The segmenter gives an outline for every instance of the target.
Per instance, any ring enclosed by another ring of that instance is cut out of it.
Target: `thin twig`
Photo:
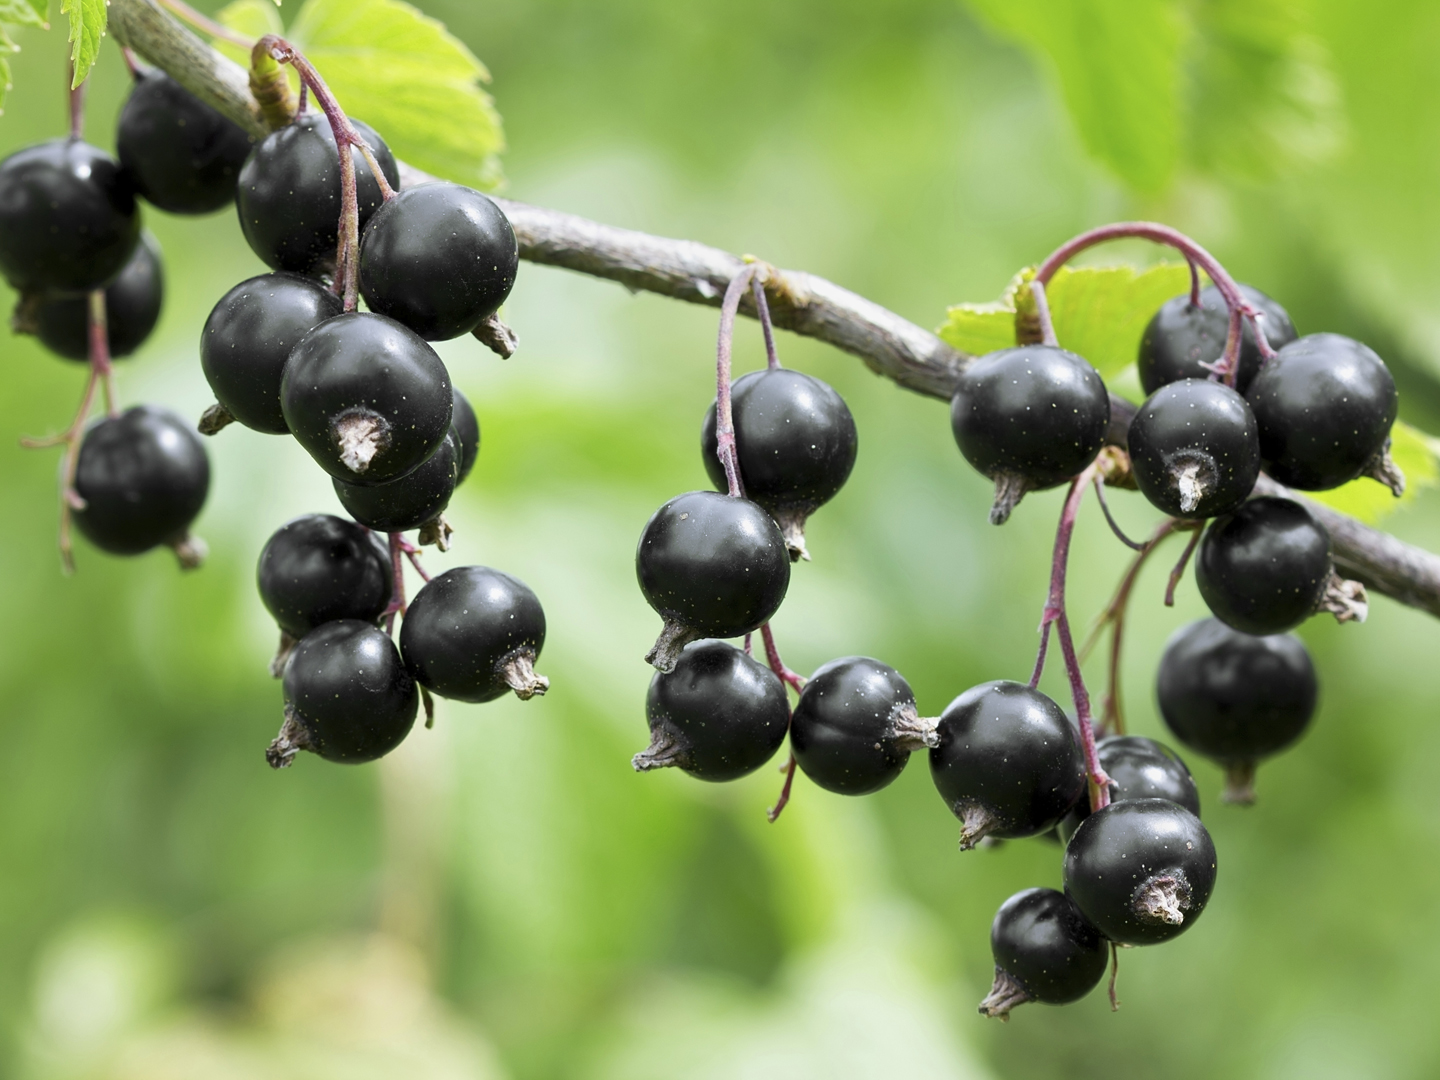
[[[1197,523],[1187,544],[1179,560],[1172,570],[1168,580],[1164,601],[1166,607],[1173,607],[1175,592],[1191,557],[1202,536],[1202,530]]]
[[[776,822],[790,800],[797,763],[793,753],[791,753],[785,765],[780,768],[784,775],[784,779],[781,792],[774,806],[767,810],[767,821],[772,824]]]
[[[1105,518],[1113,533],[1123,544],[1135,551],[1143,551],[1147,544],[1134,541],[1125,534],[1113,517],[1104,493],[1104,478],[1097,472],[1094,477],[1094,489]]]

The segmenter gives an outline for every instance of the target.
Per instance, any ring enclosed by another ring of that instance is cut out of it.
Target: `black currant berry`
[[[858,438],[854,420],[843,399],[826,383],[793,369],[775,368],[748,373],[734,382],[731,394],[740,473],[745,495],[773,514],[781,528],[793,561],[807,557],[803,526],[808,516],[838,493],[851,472],[856,458]],[[728,490],[724,468],[717,455],[716,405],[712,402],[702,424],[701,451],[707,474],[719,490]]]
[[[337,253],[341,197],[339,154],[329,122],[322,113],[308,113],[265,137],[251,152],[240,170],[236,198],[241,228],[254,253],[273,269],[309,273],[332,271]],[[358,149],[350,147],[356,175],[360,225],[362,229],[383,201],[379,184]],[[360,137],[370,146],[391,188],[399,188],[399,175],[394,157],[382,139],[369,126],[352,118],[351,123]]]
[[[141,222],[132,180],[116,160],[94,146],[76,139],[59,138],[24,148],[0,162],[0,271],[19,292],[39,290],[88,291],[103,286],[124,268],[138,242]]]
[[[139,194],[160,209],[177,214],[205,214],[219,209],[234,199],[239,171],[256,141],[241,127],[195,97],[164,73],[155,69],[138,75],[119,116],[116,139],[118,159],[132,175]]]
[[[953,700],[938,720],[938,744],[930,753],[931,776],[943,800],[962,823],[961,850],[971,849],[985,836],[1011,840],[1043,833],[1059,823],[1086,791],[1084,759],[1073,726],[1059,706],[1046,695],[1021,683],[994,680],[971,688]]]
[[[495,313],[511,292],[518,266],[518,244],[508,218],[490,198],[465,186],[437,181],[404,190],[376,211],[365,229],[360,251],[359,279],[361,293],[370,309],[398,320],[428,340],[445,340],[468,333],[484,318]]]
[[[980,1014],[1004,1020],[1015,1006],[1034,1001],[1057,1005],[1076,1001],[1088,994],[1102,979],[1107,965],[1107,942],[1065,894],[1049,888],[1031,888],[1013,895],[1000,906],[991,927],[991,946],[996,970],[991,992],[979,1006]]]
[[[473,468],[477,458],[480,445],[480,431],[478,419],[469,401],[458,388],[454,388],[451,427],[451,432],[460,449],[456,486],[464,482]]]
[[[1188,378],[1205,379],[1212,373],[1205,365],[1217,363],[1223,355],[1229,328],[1229,311],[1220,291],[1212,285],[1201,290],[1199,307],[1190,304],[1189,292],[1166,301],[1151,319],[1142,336],[1137,365],[1141,385],[1147,395],[1172,382]],[[1286,309],[1260,291],[1242,283],[1239,287],[1246,299],[1263,313],[1262,328],[1272,349],[1277,350],[1296,339],[1297,333]],[[1261,366],[1262,359],[1252,322],[1242,320],[1242,340],[1235,388],[1243,395]]]
[[[403,619],[399,645],[407,667],[421,684],[441,697],[468,702],[488,702],[512,690],[522,701],[546,692],[550,680],[534,671],[534,664],[543,646],[546,629],[544,613],[537,597],[524,583],[511,576],[484,566],[456,567],[434,578],[419,591]]]
[[[1110,415],[1109,395],[1099,374],[1085,359],[1055,346],[1029,345],[997,351],[975,359],[962,375],[951,408],[952,429],[961,452],[973,467],[996,482],[996,496],[990,517],[993,524],[1002,524],[1026,492],[1053,486],[1073,477],[1089,465],[1104,443]]]
[[[309,632],[295,646],[283,673],[285,720],[279,734],[266,751],[267,762],[275,769],[287,767],[299,751],[306,750],[335,763],[356,764],[374,760],[396,748],[410,731],[417,714],[419,701],[415,680],[406,669],[390,637],[369,622],[348,619],[329,622]]]
[[[1227,767],[1225,801],[1246,804],[1254,801],[1253,781],[1256,762],[1289,746],[1303,734],[1313,715],[1318,697],[1318,682],[1313,663],[1302,641],[1290,634],[1259,637],[1239,632],[1212,618],[1190,623],[1171,636],[1159,666],[1157,689],[1160,710],[1168,727],[1182,743]]]
[[[200,358],[205,376],[219,403],[233,418],[251,429],[272,434],[289,433],[281,405],[281,384],[286,362],[294,346],[319,323],[343,313],[342,300],[313,279],[291,273],[273,273],[256,276],[232,288],[214,307],[201,333]]]
[[[352,312],[323,322],[298,342],[285,365],[281,388],[282,411],[289,430],[324,470],[345,483],[380,484],[408,474],[435,453],[450,428],[454,394],[446,367],[428,343],[394,320],[376,314]]]
[[[804,687],[791,718],[791,746],[798,766],[809,778],[824,789],[844,795],[864,795],[882,789],[900,775],[912,752],[937,745],[934,719],[919,717],[913,692],[903,676],[887,665],[866,657],[848,657],[829,662],[818,669]]]
[[[1128,443],[1134,477],[1141,491],[1153,505],[1172,516],[1200,520],[1236,509],[1250,493],[1259,475],[1260,455],[1256,421],[1242,396],[1219,382],[1197,379],[1186,379],[1163,386],[1141,406],[1129,428]]]
[[[731,637],[755,631],[777,611],[789,586],[790,562],[783,537],[773,519],[754,502],[710,491],[697,491],[680,495],[664,504],[648,521],[637,544],[636,569],[640,588],[648,603],[665,621],[664,629],[645,659],[663,672],[672,671],[684,644],[702,637]]]
[[[714,782],[731,781],[755,771],[769,761],[784,741],[790,714],[784,685],[770,669],[726,642],[710,639],[690,643],[682,651],[675,668],[669,673],[655,672],[647,695],[646,710],[651,736],[651,744],[631,761],[637,772],[675,765],[698,779]]]
[[[164,277],[159,245],[146,231],[120,274],[104,288],[109,354],[113,360],[130,355],[146,340],[158,321],[164,294]],[[89,293],[33,292],[24,296],[16,311],[13,327],[17,332],[33,332],[47,348],[63,358],[84,361],[89,359]]]
[[[79,452],[75,489],[85,505],[74,510],[74,519],[81,532],[96,546],[115,555],[135,555],[165,543],[175,549],[184,565],[198,565],[199,549],[188,537],[188,528],[203,507],[211,475],[205,449],[193,429],[173,413],[155,406],[141,405],[95,422],[86,433]]]
[[[348,484],[337,479],[332,481],[335,492],[344,509],[360,524],[376,531],[388,533],[418,529],[438,518],[446,508],[457,484],[459,450],[452,432],[447,432],[438,449],[422,464],[401,478],[381,484],[369,485]]]
[[[1105,937],[1121,945],[1147,945],[1169,940],[1187,929],[1202,913],[1215,885],[1216,852],[1207,829],[1190,810],[1163,798],[1147,798],[1115,802],[1089,815],[1079,826],[1066,846],[1063,874],[1066,894]]]
[[[263,548],[256,567],[259,596],[283,632],[296,640],[323,623],[347,619],[375,623],[389,606],[393,595],[393,571],[385,540],[357,524],[328,514],[310,514],[290,521],[274,533]]]
[[[1102,769],[1113,782],[1110,792],[1111,801],[1146,798],[1165,798],[1200,816],[1200,797],[1193,778],[1181,758],[1161,743],[1141,736],[1110,736],[1097,744],[1097,755]],[[1066,843],[1090,812],[1089,798],[1081,798],[1058,826],[1060,839]]]
[[[1329,533],[1300,503],[1280,497],[1263,497],[1248,501],[1231,514],[1218,518],[1209,526],[1196,555],[1195,576],[1200,593],[1214,615],[1234,629],[1253,635],[1275,634],[1294,628],[1328,603],[1343,620],[1354,616],[1354,602],[1338,595],[1344,583],[1334,576]]]
[[[1259,425],[1260,450],[1266,472],[1280,483],[1302,490],[1327,490],[1366,474],[1401,493],[1404,479],[1388,457],[1390,429],[1397,415],[1398,398],[1393,379],[1381,358],[1366,345],[1340,334],[1311,334],[1284,347],[1262,370],[1245,394]]]

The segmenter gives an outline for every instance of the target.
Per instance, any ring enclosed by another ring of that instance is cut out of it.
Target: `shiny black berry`
[[[234,287],[214,306],[201,333],[200,352],[202,370],[217,400],[235,420],[252,429],[270,434],[285,434],[289,431],[281,405],[281,384],[286,361],[295,345],[321,322],[341,314],[344,307],[340,298],[313,279],[290,273],[261,274]]]
[[[1259,426],[1260,451],[1265,471],[1278,482],[1302,490],[1326,490],[1367,474],[1399,491],[1403,489],[1403,478],[1389,461],[1387,452],[1391,427],[1397,415],[1398,398],[1393,379],[1380,356],[1362,343],[1336,333],[1311,334],[1284,347],[1262,370],[1245,394]]]
[[[1211,837],[1199,818],[1186,808],[1163,798],[1146,798],[1113,803],[1086,817],[1066,846],[1063,874],[1066,894],[1105,937],[1121,945],[1147,945],[1169,940],[1191,926],[1204,910],[1215,884],[1216,854]]]
[[[1260,455],[1256,421],[1242,396],[1221,383],[1200,379],[1186,379],[1163,386],[1141,406],[1129,428],[1128,443],[1134,477],[1142,493],[1158,508],[1175,518],[1200,519],[1230,512],[1239,506],[1250,493],[1259,475]]]
[[[866,657],[848,657],[829,662],[818,669],[804,687],[791,720],[791,746],[798,766],[813,782],[830,791],[847,795],[864,795],[882,789],[900,775],[913,751],[936,746],[935,720],[918,716],[913,692],[903,676],[887,665]]]
[[[211,474],[205,449],[192,427],[168,410],[142,404],[94,423],[85,434],[79,453],[75,487],[85,506],[74,511],[75,524],[94,545],[113,554],[134,555],[164,544],[174,547],[185,563],[189,527],[205,503]]]
[[[1097,744],[1097,755],[1102,769],[1113,782],[1110,792],[1111,802],[1143,798],[1163,798],[1183,806],[1199,817],[1200,801],[1197,787],[1183,760],[1165,745],[1143,736],[1124,735],[1107,737]],[[1089,798],[1081,798],[1058,826],[1061,840],[1066,842],[1090,812]]]
[[[213,108],[200,101],[162,71],[154,70],[138,75],[119,116],[116,140],[118,158],[134,179],[138,194],[160,209],[177,214],[204,214],[217,210],[234,200],[238,174],[255,141],[247,132]]]
[[[1147,395],[1172,382],[1190,378],[1205,379],[1212,373],[1203,365],[1217,363],[1223,354],[1229,328],[1229,312],[1222,294],[1212,285],[1201,290],[1199,307],[1191,305],[1189,292],[1166,301],[1151,319],[1142,336],[1137,365],[1141,385]],[[1242,283],[1239,288],[1249,302],[1263,313],[1262,328],[1272,349],[1277,350],[1297,338],[1297,333],[1286,309],[1260,291]],[[1242,323],[1242,341],[1235,387],[1242,395],[1260,369],[1262,359],[1252,323],[1246,318]]]
[[[855,464],[858,440],[854,419],[842,398],[827,383],[792,369],[775,368],[747,373],[732,384],[732,400],[739,466],[745,495],[770,512],[780,525],[793,559],[807,558],[803,526],[808,516],[840,491]],[[717,455],[716,404],[711,404],[702,425],[701,448],[706,472],[719,491],[727,490],[725,471]]]
[[[339,154],[330,124],[322,113],[309,113],[265,137],[251,152],[240,171],[236,199],[241,228],[254,253],[272,269],[316,274],[333,270],[337,251],[341,198]],[[360,225],[362,229],[383,201],[379,185],[358,149],[350,147],[356,174]],[[369,126],[352,118],[351,123],[361,138],[370,146],[391,188],[399,187],[399,175],[394,157],[382,139]]]
[[[650,745],[632,759],[637,772],[675,765],[698,779],[715,782],[731,781],[755,771],[771,759],[784,740],[790,715],[785,687],[770,669],[726,642],[710,639],[687,644],[672,672],[654,674],[647,696],[646,711],[651,737]]]
[[[477,416],[467,398],[458,388],[454,388],[451,427],[451,431],[460,449],[460,457],[458,467],[457,486],[467,478],[474,466],[480,447],[480,430]]]
[[[141,222],[132,180],[112,156],[78,139],[60,138],[23,148],[0,162],[0,271],[19,292],[38,290],[87,291],[103,286],[124,268],[139,239]]]
[[[1077,1001],[1091,991],[1105,974],[1108,943],[1065,894],[1049,888],[1031,888],[1013,895],[1000,906],[991,927],[991,946],[996,970],[991,992],[979,1006],[980,1014],[1004,1020],[1013,1008],[1031,1001],[1057,1005]]]
[[[731,637],[755,631],[777,611],[789,586],[790,561],[781,532],[770,515],[753,502],[710,491],[697,491],[680,495],[663,505],[648,521],[637,545],[636,568],[639,585],[648,603],[666,622],[659,639],[645,659],[664,672],[672,670],[684,644],[702,637]]]
[[[446,340],[469,332],[484,318],[495,313],[511,292],[518,266],[518,244],[509,220],[493,201],[481,193],[454,183],[434,182],[406,189],[376,211],[365,229],[360,251],[359,279],[361,293],[370,309],[398,320],[428,340]]]
[[[361,525],[380,532],[402,532],[418,529],[438,518],[447,506],[456,487],[460,452],[452,432],[447,432],[438,449],[422,464],[401,478],[381,484],[363,485],[346,483],[338,479],[332,480],[335,492],[344,509]]]
[[[993,352],[978,358],[963,372],[951,408],[952,429],[962,454],[973,467],[996,482],[996,497],[991,513],[991,523],[1002,524],[1026,492],[1056,485],[1076,475],[1090,464],[1104,443],[1110,415],[1109,394],[1097,371],[1085,359],[1055,346],[1030,345]]]
[[[297,639],[324,623],[345,619],[375,623],[389,606],[393,595],[393,572],[385,539],[350,521],[326,514],[311,514],[291,520],[274,533],[261,551],[257,566],[257,582],[260,598],[283,632]]]
[[[105,288],[105,303],[109,352],[112,360],[131,355],[148,337],[158,321],[163,301],[164,278],[160,249],[153,236],[146,231],[123,269]],[[89,293],[33,292],[24,296],[16,311],[14,327],[17,331],[34,333],[48,349],[67,360],[89,360]]]
[[[390,637],[370,623],[357,620],[331,621],[309,632],[296,645],[284,669],[285,722],[266,752],[267,763],[278,769],[289,765],[298,751],[307,750],[335,763],[354,764],[375,760],[397,747],[411,730],[419,705],[415,680],[406,669]]]
[[[441,697],[468,702],[488,702],[512,690],[522,701],[546,692],[550,680],[534,671],[534,665],[543,646],[546,629],[545,615],[537,597],[524,583],[507,574],[480,565],[454,568],[434,578],[417,593],[403,620],[399,645],[407,666],[421,684]]]
[[[1075,731],[1062,709],[1046,695],[1019,682],[995,681],[974,686],[953,700],[938,720],[938,745],[929,752],[932,778],[944,802],[962,822],[961,849],[971,849],[986,835],[1006,840],[1040,834],[1058,824],[1086,791],[1084,759]]]
[[[377,314],[352,312],[326,321],[307,334],[293,349],[285,365],[281,388],[281,406],[288,429],[324,470],[344,482],[367,484],[382,483],[408,474],[435,453],[450,428],[454,395],[446,367],[428,343],[399,323]]]
[[[1253,782],[1256,762],[1289,746],[1301,736],[1311,720],[1318,700],[1318,679],[1305,645],[1291,634],[1259,637],[1241,633],[1212,618],[1191,623],[1173,634],[1160,661],[1156,690],[1161,712],[1168,727],[1182,743],[1227,767],[1225,801],[1245,804],[1254,800]]]

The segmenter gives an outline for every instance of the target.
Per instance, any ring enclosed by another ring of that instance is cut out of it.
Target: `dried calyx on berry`
[[[1248,497],[1260,473],[1260,456],[1257,423],[1243,397],[1225,385],[1210,380],[1186,379],[1163,386],[1140,407],[1130,426],[1127,439],[1134,479],[1149,502],[1173,517],[1197,520],[1233,511]]]

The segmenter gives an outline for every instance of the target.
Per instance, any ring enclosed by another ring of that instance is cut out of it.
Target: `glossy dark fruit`
[[[1232,628],[1253,635],[1275,634],[1294,628],[1319,609],[1333,571],[1329,532],[1298,502],[1280,497],[1264,497],[1250,500],[1231,514],[1216,519],[1208,528],[1196,556],[1195,574],[1199,590],[1213,614]]]
[[[1025,492],[1053,486],[1074,476],[1088,466],[1103,445],[1110,417],[1109,394],[1097,371],[1081,357],[1052,345],[1029,345],[992,352],[976,359],[963,373],[951,407],[952,430],[963,456],[973,467],[996,482],[996,501],[991,513],[991,523],[1002,524]]]
[[[1161,713],[1168,727],[1183,744],[1228,767],[1226,802],[1252,802],[1255,763],[1288,747],[1302,735],[1311,720],[1318,700],[1318,679],[1305,645],[1291,634],[1253,636],[1234,630],[1214,618],[1193,622],[1172,634],[1161,660],[1157,681],[1157,694]]]
[[[235,197],[242,230],[254,253],[272,269],[314,274],[333,271],[337,252],[341,197],[339,155],[331,127],[323,114],[314,112],[296,118],[291,124],[269,134],[253,149],[241,168]],[[351,146],[357,182],[359,222],[362,229],[383,201],[379,184],[358,149]],[[351,125],[372,150],[391,188],[400,187],[396,161],[383,140],[367,125],[351,117]]]
[[[1108,737],[1097,744],[1097,755],[1102,768],[1114,783],[1110,793],[1111,802],[1142,798],[1165,798],[1182,806],[1200,816],[1200,798],[1194,780],[1182,759],[1162,743],[1142,736],[1125,735]],[[1066,843],[1078,826],[1090,813],[1089,798],[1080,798],[1059,826],[1060,839]]]
[[[755,771],[771,759],[784,741],[790,714],[784,685],[770,669],[726,642],[710,639],[690,643],[682,651],[675,669],[668,673],[655,672],[647,695],[646,712],[652,743],[631,762],[638,772],[672,765],[699,779],[714,782],[731,781]]]
[[[294,346],[317,325],[342,313],[342,299],[313,279],[290,273],[261,274],[234,287],[215,305],[202,331],[199,353],[203,372],[216,398],[240,423],[254,430],[276,435],[290,432],[281,408],[281,384],[286,362]]]
[[[846,795],[864,795],[882,789],[900,775],[912,752],[936,744],[934,720],[918,716],[913,692],[904,678],[890,666],[869,658],[855,656],[831,661],[818,669],[804,687],[791,718],[791,746],[798,766],[811,780],[827,790]]]
[[[1260,472],[1260,456],[1256,421],[1243,397],[1223,384],[1209,380],[1187,379],[1165,385],[1142,404],[1129,428],[1128,445],[1135,482],[1153,505],[1175,518],[1202,519],[1236,510],[1251,492]]]
[[[640,588],[650,606],[665,619],[666,626],[647,659],[662,671],[672,670],[682,645],[701,637],[733,637],[756,630],[778,610],[788,588],[791,564],[781,532],[771,517],[755,503],[710,491],[696,491],[677,496],[662,506],[648,521],[637,544],[636,569]]]
[[[458,388],[454,388],[451,427],[451,432],[460,448],[461,454],[458,466],[457,486],[467,478],[473,468],[478,456],[481,435],[477,417],[469,401]]]
[[[153,236],[146,231],[123,269],[105,288],[107,335],[110,357],[115,360],[130,355],[147,339],[158,321],[163,301],[164,277],[160,249]],[[85,361],[89,360],[89,293],[30,293],[17,310],[16,329],[32,330],[48,349],[66,359]]]
[[[776,368],[747,373],[733,383],[731,396],[739,467],[745,495],[776,516],[794,559],[805,557],[804,524],[809,515],[837,494],[850,474],[856,460],[858,437],[853,417],[841,396],[823,381],[792,369]],[[701,454],[709,478],[719,491],[727,491],[727,478],[717,454],[716,405],[712,402],[702,423]]]
[[[306,634],[296,645],[285,666],[283,681],[286,719],[280,733],[267,750],[267,760],[275,769],[288,766],[298,750],[308,750],[333,763],[356,764],[378,759],[397,747],[411,730],[418,710],[418,693],[414,679],[406,669],[390,637],[370,623],[358,620],[339,620],[326,623]]]
[[[485,566],[456,567],[434,578],[417,593],[402,622],[400,646],[406,664],[421,684],[442,697],[469,702],[487,702],[512,690],[523,700],[545,693],[550,681],[533,670],[547,632],[544,612],[536,595],[519,579]]]
[[[156,406],[140,405],[93,423],[85,435],[79,453],[75,487],[85,506],[74,511],[74,521],[82,533],[99,548],[113,554],[134,555],[163,544],[179,543],[205,503],[211,473],[205,449],[193,428],[175,414]]]
[[[241,127],[194,96],[163,72],[153,69],[137,76],[133,87],[120,112],[116,138],[118,159],[133,177],[138,193],[157,208],[176,214],[206,214],[222,208],[234,199],[239,171],[256,141]]]
[[[1010,897],[1000,906],[991,927],[991,944],[995,967],[994,986],[979,1008],[980,1014],[1003,1019],[1016,1006],[1031,1001],[1057,1005],[1079,1000],[1099,984],[1107,965],[1107,942],[1064,893],[1048,888],[1029,888]]]
[[[1229,330],[1229,312],[1223,297],[1213,285],[1200,290],[1200,306],[1191,306],[1189,292],[1166,301],[1151,319],[1142,336],[1137,364],[1141,385],[1147,395],[1172,382],[1187,378],[1206,379],[1212,372],[1205,366],[1221,360]],[[1260,291],[1242,283],[1239,288],[1249,302],[1263,313],[1262,328],[1272,349],[1277,350],[1297,338],[1297,333],[1286,309]],[[1235,387],[1242,395],[1260,369],[1262,360],[1253,325],[1247,318],[1242,323],[1242,341]]]
[[[404,190],[377,210],[365,228],[360,251],[359,280],[361,293],[370,309],[398,320],[428,340],[445,340],[465,334],[502,305],[513,287],[518,266],[518,244],[508,218],[492,200],[475,190],[454,183],[433,182]]]
[[[402,532],[417,529],[436,518],[445,510],[456,487],[460,452],[452,432],[447,432],[438,449],[422,464],[401,478],[377,485],[348,484],[337,479],[332,481],[335,492],[344,509],[361,525],[380,532]]]
[[[88,291],[103,286],[124,268],[139,240],[141,221],[131,178],[114,158],[94,146],[76,139],[58,138],[22,149],[0,162],[0,271],[17,291],[49,290]]]
[[[347,483],[378,484],[404,476],[432,456],[450,429],[454,393],[446,367],[428,343],[397,322],[377,314],[353,312],[336,317],[316,327],[293,348],[284,369],[281,387],[281,406],[288,429],[326,472]]]
[[[1259,426],[1260,450],[1266,472],[1280,483],[1302,490],[1328,490],[1373,471],[1387,448],[1392,424],[1397,416],[1398,398],[1393,379],[1380,356],[1362,343],[1336,333],[1310,334],[1282,348],[1255,379],[1245,394]]]
[[[375,623],[388,607],[393,595],[393,572],[385,539],[350,521],[329,514],[311,514],[291,520],[274,533],[261,551],[257,566],[257,585],[262,602],[284,632],[297,639],[324,623],[344,619]]]
[[[938,745],[930,751],[931,776],[944,802],[962,822],[961,849],[971,849],[983,838],[1013,839],[1041,834],[1059,823],[1086,791],[1086,777],[1081,749],[1074,729],[1061,708],[1044,693],[1013,681],[992,681],[970,688],[951,702],[938,721]]]
[[[1066,846],[1063,873],[1066,894],[1102,934],[1119,945],[1147,945],[1169,940],[1190,927],[1203,911],[1215,885],[1216,852],[1207,829],[1190,810],[1163,798],[1117,801],[1085,818]]]

